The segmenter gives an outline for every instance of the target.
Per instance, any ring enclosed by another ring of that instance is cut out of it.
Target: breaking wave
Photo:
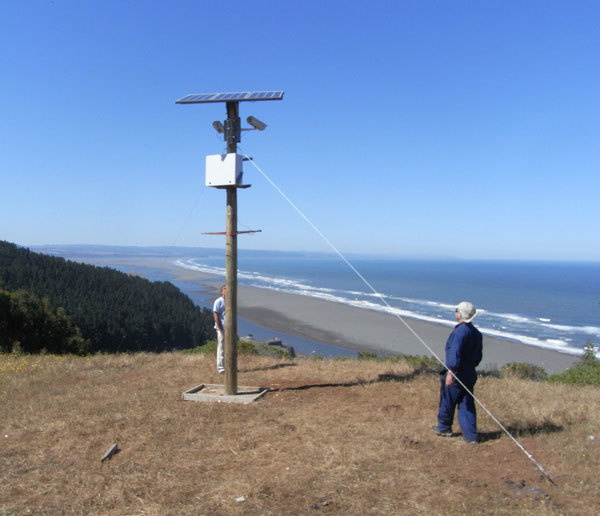
[[[238,279],[240,284],[298,295],[302,295],[331,302],[341,303],[358,308],[367,309],[444,325],[451,327],[456,323],[451,317],[454,305],[429,300],[389,295],[379,292],[375,293],[352,290],[335,289],[312,285],[309,281],[272,276],[263,273],[238,270]],[[600,327],[587,325],[581,326],[554,324],[546,317],[529,317],[521,314],[505,313],[497,313],[481,308],[477,315],[478,327],[482,333],[495,337],[517,341],[529,345],[575,355],[582,355],[583,349],[572,344],[585,336],[600,337]],[[225,268],[200,263],[197,259],[179,259],[172,263],[178,267],[212,275],[225,277]],[[390,306],[381,303],[383,298]],[[600,359],[600,351],[596,354]]]

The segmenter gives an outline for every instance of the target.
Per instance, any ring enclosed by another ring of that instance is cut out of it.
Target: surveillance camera
[[[247,122],[253,127],[258,130],[263,130],[268,126],[265,123],[252,116],[248,116],[247,118]]]
[[[224,127],[220,121],[214,121],[212,124],[212,125],[216,131],[220,134],[223,134],[225,130]]]

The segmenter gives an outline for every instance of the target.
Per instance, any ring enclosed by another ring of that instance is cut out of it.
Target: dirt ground
[[[320,514],[598,514],[600,510],[599,389],[570,387],[512,379],[480,378],[475,393],[553,479],[551,483],[482,408],[478,408],[481,445],[462,443],[458,425],[455,437],[438,437],[431,432],[437,408],[437,378],[402,362],[313,360],[280,361],[262,357],[239,357],[238,385],[266,386],[271,390],[256,402],[246,405],[181,401],[182,392],[200,383],[223,383],[214,370],[214,357],[170,353],[88,357],[0,357],[0,512],[2,516],[27,514],[188,515],[268,514],[277,515]],[[121,450],[104,463],[99,460],[113,442]]]

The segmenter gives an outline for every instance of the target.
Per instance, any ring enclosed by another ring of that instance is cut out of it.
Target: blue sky
[[[204,187],[204,155],[225,152],[225,144],[210,123],[225,118],[224,104],[176,106],[175,99],[191,93],[285,89],[284,101],[239,104],[243,121],[250,113],[268,124],[266,131],[245,133],[240,145],[342,253],[373,253],[415,257],[431,257],[599,260],[600,121],[600,6],[599,2],[511,1],[330,1],[276,2],[4,0],[0,3],[0,113],[0,239],[24,245],[65,244],[162,245],[220,247],[222,238],[200,233],[225,229],[225,192]],[[245,179],[254,186],[239,193],[239,229],[262,229],[262,233],[238,238],[240,248],[325,251],[329,248],[252,166],[245,165]]]

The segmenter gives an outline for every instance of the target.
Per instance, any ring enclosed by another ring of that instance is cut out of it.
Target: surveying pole
[[[226,190],[226,242],[225,247],[226,269],[226,310],[224,343],[225,365],[225,385],[226,395],[237,395],[237,234],[237,189],[251,187],[241,183],[241,158],[237,154],[237,143],[241,141],[241,132],[254,129],[264,130],[267,125],[250,115],[247,119],[252,128],[242,129],[239,114],[239,102],[248,101],[282,100],[284,91],[256,91],[250,92],[195,94],[188,95],[175,102],[181,104],[225,102],[227,117],[223,125],[218,121],[213,122],[213,127],[224,136],[228,154],[210,162],[220,164],[225,172],[219,177],[209,179],[209,159],[216,156],[207,156],[207,185]],[[233,164],[231,170],[228,164]]]

